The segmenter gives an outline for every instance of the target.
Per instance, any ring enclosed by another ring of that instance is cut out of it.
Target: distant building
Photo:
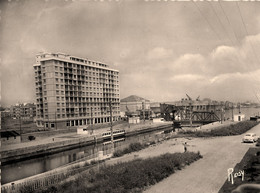
[[[10,111],[11,117],[16,119],[29,120],[33,120],[36,115],[36,105],[32,103],[25,103],[21,104],[16,104],[15,106],[11,106]]]
[[[141,97],[134,95],[132,95],[130,96],[120,100],[120,111],[124,113],[129,117],[138,116],[142,119],[143,119],[145,115],[145,117],[146,119],[150,117],[151,113],[150,105],[150,101]]]
[[[112,69],[106,64],[99,62],[60,53],[45,53],[36,55],[36,64],[34,65],[35,75],[36,97],[36,105],[37,113],[36,122],[38,127],[55,128],[65,128],[73,126],[77,126],[108,123],[111,122],[110,117],[110,101],[112,105],[112,115],[113,121],[117,121],[120,115],[119,102],[119,71]]]
[[[11,115],[10,108],[7,108],[3,109],[0,111],[1,113],[1,118],[10,117]]]
[[[238,113],[240,114],[235,114],[234,116],[234,120],[235,122],[244,121],[245,119],[245,114],[242,114]]]
[[[151,107],[151,114],[153,118],[160,117],[161,115],[161,111],[160,107]]]
[[[1,131],[0,133],[1,137],[1,141],[2,145],[9,144],[17,143],[21,142],[21,139],[20,134],[15,131],[11,130],[12,131]]]

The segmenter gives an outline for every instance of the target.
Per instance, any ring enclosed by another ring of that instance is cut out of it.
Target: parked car
[[[28,136],[28,140],[31,140],[29,141],[34,140],[37,138],[34,136]]]
[[[260,136],[258,136],[254,133],[246,133],[245,136],[244,136],[242,141],[245,142],[252,142],[253,143],[257,141],[259,137]]]

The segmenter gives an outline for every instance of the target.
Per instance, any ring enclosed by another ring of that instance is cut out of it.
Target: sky
[[[104,62],[120,72],[120,99],[124,98],[130,95],[136,95],[146,98],[153,102],[174,101],[184,98],[187,94],[194,99],[198,97],[226,101],[246,101],[259,102],[260,94],[260,2],[190,1],[183,2],[171,1],[139,0],[52,0],[41,1],[37,0],[3,0],[0,4],[0,47],[1,69],[1,103],[3,107],[20,102],[35,102],[35,94],[33,64],[35,64],[35,55],[40,52],[60,52]]]

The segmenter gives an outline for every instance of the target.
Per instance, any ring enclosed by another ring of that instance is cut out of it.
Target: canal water
[[[223,118],[232,120],[232,114],[234,115],[239,114],[239,110],[240,112],[240,113],[245,115],[246,117],[246,119],[250,119],[250,116],[260,116],[260,108],[254,108],[250,107],[252,108],[235,108],[232,110],[233,109],[225,110],[223,114]],[[233,110],[233,114],[232,112]]]
[[[107,142],[99,143],[99,144],[82,147],[50,155],[18,162],[6,165],[2,165],[2,179],[2,184],[8,183],[17,180],[42,173],[65,165],[76,161],[80,159],[90,159],[97,155],[98,151],[103,151],[105,156],[111,152],[111,143]],[[123,149],[129,146],[129,144],[137,142],[146,143],[158,140],[162,135],[157,133],[160,131],[152,131],[154,132],[119,139],[115,141],[114,146],[115,150]],[[260,115],[260,108],[241,108],[240,110],[241,114],[245,114],[247,120],[251,116]],[[223,118],[228,119],[232,119],[232,109],[228,110],[225,110],[223,114]],[[233,109],[233,115],[237,114],[239,113],[239,109]]]
[[[42,173],[71,163],[77,161],[81,159],[85,159],[89,160],[97,156],[99,151],[103,151],[104,155],[110,154],[112,145],[110,141],[104,141],[103,143],[99,143],[94,145],[90,145],[83,147],[78,148],[57,153],[50,155],[18,162],[6,165],[2,165],[2,185],[10,182],[28,177]],[[159,131],[154,131],[152,132],[138,135],[125,138],[121,138],[115,139],[114,144],[114,150],[123,149],[127,147],[132,143],[138,142],[143,143],[148,143],[157,140],[163,136],[170,134],[163,134]]]

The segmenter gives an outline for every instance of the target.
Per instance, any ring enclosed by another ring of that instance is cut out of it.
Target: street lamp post
[[[55,112],[55,128],[57,131],[57,124],[56,111]]]
[[[233,109],[234,107],[232,102],[232,104],[232,121],[234,121]]]
[[[111,140],[112,148],[112,152],[114,152],[114,146],[113,131],[113,124],[112,109],[112,103],[110,100],[109,105],[110,111],[110,115],[111,129],[110,128],[111,132]]]
[[[93,108],[91,106],[91,131],[93,135],[93,114],[92,110]]]
[[[21,113],[19,117],[19,121],[20,135],[20,139],[22,143],[22,135],[21,122]]]

